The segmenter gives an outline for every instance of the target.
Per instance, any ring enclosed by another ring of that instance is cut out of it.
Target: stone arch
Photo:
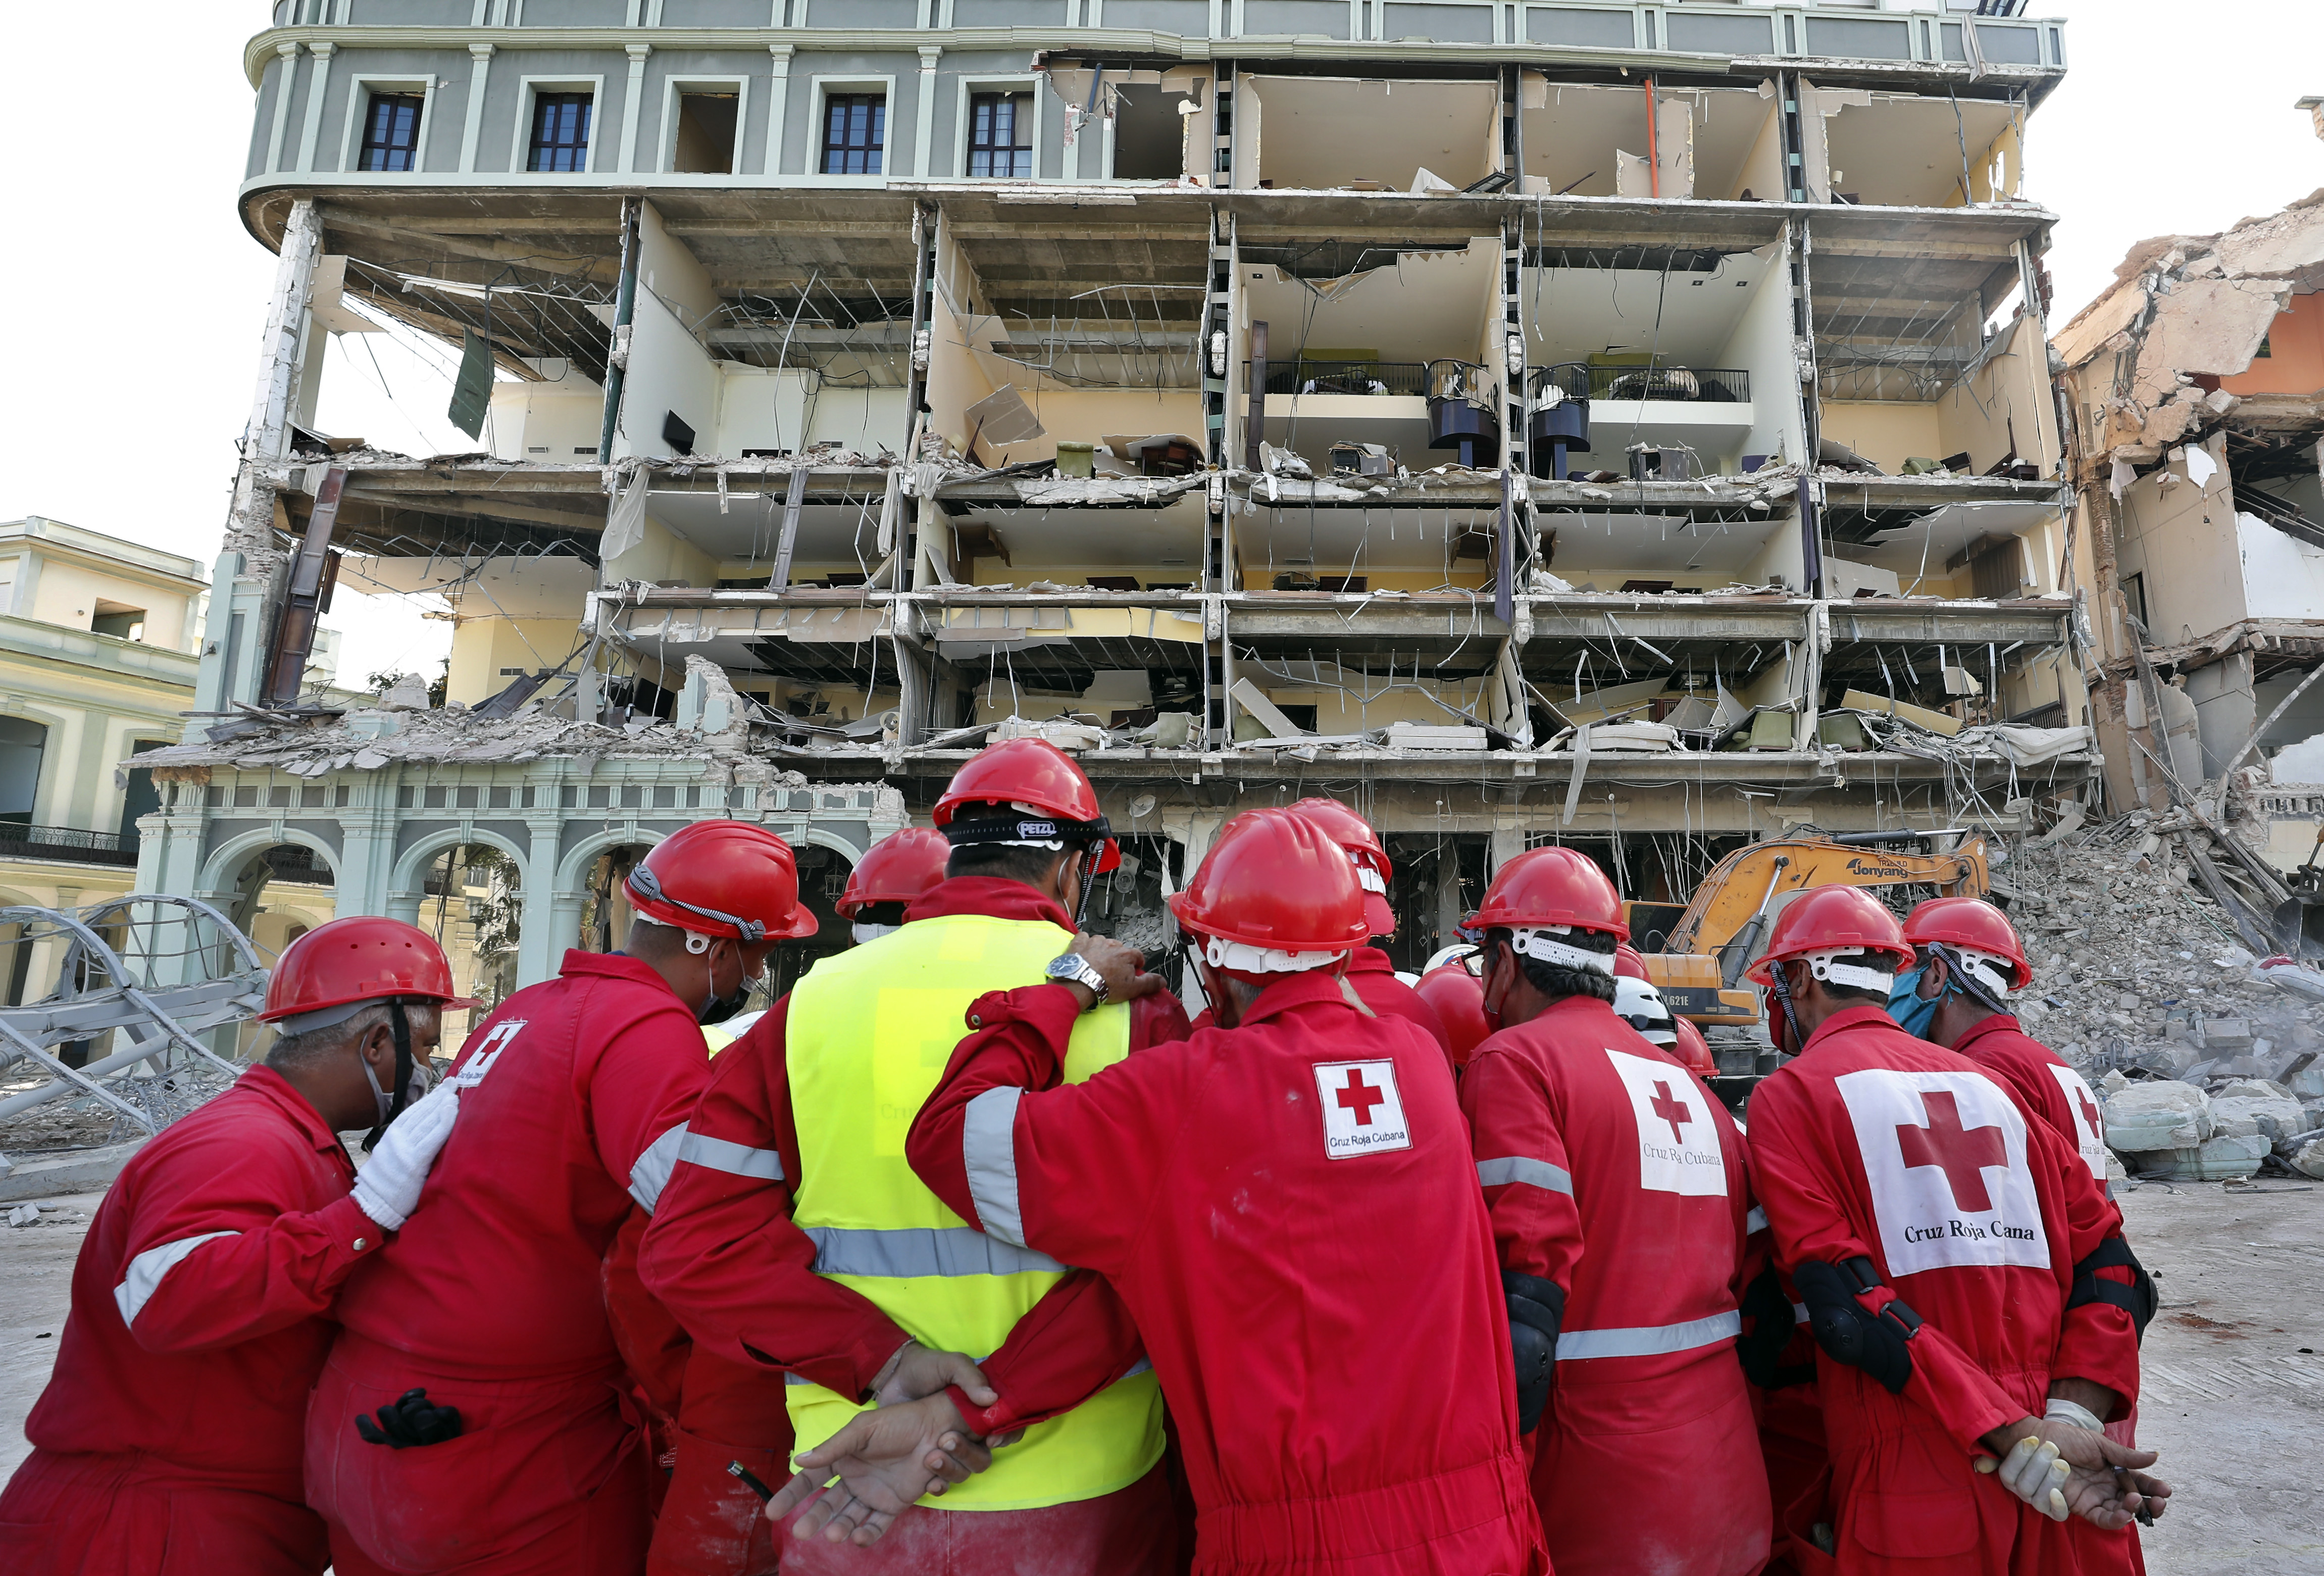
[[[395,860],[388,887],[392,895],[410,893],[422,877],[424,870],[448,848],[481,844],[488,846],[509,858],[517,867],[521,891],[530,891],[532,879],[528,849],[503,835],[475,826],[464,830],[454,827],[420,839]]]
[[[251,856],[277,846],[290,845],[301,846],[319,856],[337,881],[341,872],[341,854],[320,838],[304,830],[285,825],[279,832],[272,828],[240,834],[221,844],[204,862],[198,894],[220,891],[235,879]]]

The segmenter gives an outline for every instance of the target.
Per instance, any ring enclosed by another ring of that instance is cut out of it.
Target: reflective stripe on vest
[[[787,1020],[787,1070],[801,1158],[794,1220],[816,1245],[816,1271],[863,1294],[923,1345],[969,1353],[991,1353],[1068,1268],[1047,1255],[967,1226],[919,1182],[904,1158],[905,1137],[967,1029],[963,1015],[980,994],[1040,982],[1045,965],[1069,943],[1056,924],[952,914],[915,922],[872,945],[823,959],[794,989]],[[1160,1458],[1164,1442],[1159,1387],[1150,1372],[1126,1377],[1064,1415],[1032,1426],[986,1470],[930,1502],[958,1512],[1031,1508],[1093,1498],[1137,1482]],[[1082,1015],[1071,1034],[1065,1079],[1078,1082],[1128,1053],[1130,1009],[1118,1004]],[[862,1409],[850,1398],[792,1377],[784,1392],[800,1451],[824,1442]],[[1013,1145],[1005,1158],[1013,1195]]]
[[[1519,1183],[1570,1195],[1574,1191],[1570,1173],[1563,1169],[1531,1157],[1507,1156],[1478,1161],[1477,1169],[1481,1187]]]
[[[1740,1312],[1732,1310],[1705,1318],[1662,1326],[1569,1330],[1560,1331],[1555,1356],[1559,1362],[1609,1358],[1664,1355],[1691,1350],[1738,1337],[1740,1332]]]

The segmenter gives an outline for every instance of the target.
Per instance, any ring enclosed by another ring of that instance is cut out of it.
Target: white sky
[[[0,97],[0,145],[17,150],[8,244],[0,246],[0,299],[10,302],[5,379],[0,379],[0,520],[39,514],[212,562],[218,549],[239,435],[246,421],[273,257],[243,230],[234,204],[254,119],[241,48],[267,15],[258,0],[112,0],[106,12],[104,92],[82,71],[61,68],[88,51],[85,6],[11,6],[9,41],[24,70]],[[2037,4],[2032,10],[2068,19],[2068,79],[2029,124],[2028,193],[2062,216],[2050,258],[2061,324],[2106,284],[2130,244],[2153,233],[2215,231],[2324,187],[2324,149],[2293,100],[2324,89],[2324,8],[2318,0],[2121,0]],[[410,336],[378,334],[332,346],[317,424],[418,455],[477,447],[446,422],[447,354],[415,351]],[[344,630],[343,681],[386,669],[429,672],[449,646],[449,624],[422,618],[407,601],[341,593],[327,624]]]

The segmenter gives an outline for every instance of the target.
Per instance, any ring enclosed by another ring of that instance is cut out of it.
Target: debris
[[[2105,1136],[2107,1145],[2117,1152],[2136,1155],[2195,1148],[2211,1136],[2214,1129],[2207,1095],[2191,1085],[2172,1080],[2132,1085],[2104,1103]]]
[[[25,1228],[38,1224],[41,1212],[37,1205],[28,1204],[19,1205],[8,1212],[7,1224],[12,1228]]]

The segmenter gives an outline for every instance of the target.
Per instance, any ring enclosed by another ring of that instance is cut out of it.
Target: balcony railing
[[[134,867],[139,859],[137,837],[78,829],[34,826],[0,820],[0,858],[56,860],[77,863]]]
[[[1425,394],[1425,364],[1360,361],[1302,361],[1268,363],[1265,391],[1268,395],[1313,394],[1396,395],[1418,396]],[[1246,380],[1250,374],[1246,363]]]
[[[1665,365],[1627,366],[1569,363],[1535,368],[1530,375],[1530,388],[1536,399],[1552,385],[1567,399],[1633,400],[1685,403],[1750,403],[1750,375],[1744,369],[1689,367]]]

